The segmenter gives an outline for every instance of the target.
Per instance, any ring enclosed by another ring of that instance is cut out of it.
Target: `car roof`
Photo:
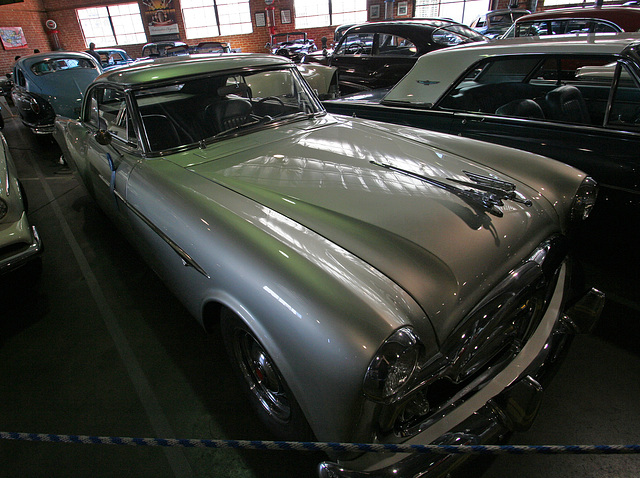
[[[293,66],[293,62],[284,57],[274,55],[241,53],[236,54],[201,54],[159,58],[139,61],[124,67],[109,71],[98,77],[95,82],[106,82],[129,86],[152,84],[190,76],[194,76],[225,71],[266,67]]]
[[[640,44],[640,33],[623,33],[622,34],[572,35],[557,35],[546,37],[519,37],[485,43],[481,42],[466,44],[434,51],[420,57],[412,69],[385,97],[384,101],[407,101],[407,98],[413,98],[412,102],[427,103],[434,103],[465,70],[481,59],[493,56],[544,53],[589,54],[619,54],[630,46]],[[416,88],[416,84],[428,85],[428,88]]]
[[[628,6],[603,6],[601,7],[591,6],[585,7],[576,7],[553,9],[535,13],[521,17],[515,21],[518,24],[531,21],[539,21],[549,19],[572,18],[578,19],[593,18],[613,21],[624,27],[620,22],[635,25],[635,29],[640,28],[638,24],[640,21],[640,9]]]
[[[436,28],[445,27],[451,25],[463,26],[468,29],[468,26],[452,20],[437,18],[422,18],[424,19],[400,20],[373,22],[368,22],[354,25],[345,31],[345,33],[351,33],[355,31],[364,32],[375,32],[384,29],[391,29],[396,27],[416,29],[420,29],[425,27]]]
[[[16,66],[25,70],[29,70],[35,64],[43,61],[67,58],[80,58],[92,60],[92,63],[96,63],[95,57],[85,52],[69,51],[56,51],[54,52],[39,53],[21,57],[16,62]]]

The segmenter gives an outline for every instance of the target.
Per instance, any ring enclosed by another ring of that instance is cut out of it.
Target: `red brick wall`
[[[22,3],[0,6],[0,26],[22,26],[28,42],[28,48],[17,50],[0,50],[0,75],[10,71],[15,56],[30,54],[35,47],[44,52],[54,48],[50,41],[50,35],[46,33],[45,20],[52,19],[57,23],[58,37],[61,48],[67,50],[83,50],[87,48],[75,12],[76,8],[82,8],[132,2],[129,0],[26,0]],[[253,25],[253,34],[209,38],[187,39],[180,10],[179,0],[173,0],[175,8],[180,38],[187,43],[193,45],[205,40],[228,41],[233,48],[240,48],[244,52],[265,52],[265,45],[270,39],[268,27],[255,27],[255,14],[265,11],[265,0],[250,0]],[[277,33],[295,31],[295,23],[281,24],[280,11],[289,9],[294,17],[293,0],[275,0],[275,28]],[[319,28],[307,29],[308,37],[314,39],[319,47],[323,36],[327,37],[331,47],[335,26]],[[135,58],[141,56],[142,44],[120,46]],[[368,5],[376,4],[380,5],[381,16],[380,20],[384,20],[384,0],[368,0]],[[397,17],[397,10],[393,10],[397,19],[411,17],[411,1],[409,5],[408,15],[404,17]],[[98,45],[99,48],[115,45]],[[151,38],[147,29],[147,38]]]
[[[46,13],[41,0],[25,0],[24,2],[5,5],[0,5],[0,27],[22,27],[27,43],[27,47],[25,48],[6,50],[0,46],[0,74],[3,75],[11,71],[15,56],[19,55],[22,56],[33,53],[34,48],[43,51],[47,51],[51,49],[48,36],[45,32]]]

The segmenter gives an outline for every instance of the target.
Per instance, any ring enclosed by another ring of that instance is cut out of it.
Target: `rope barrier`
[[[515,455],[536,454],[556,455],[562,454],[640,454],[640,445],[427,445],[405,444],[368,444],[348,443],[245,440],[184,439],[164,438],[107,437],[99,436],[43,434],[10,432],[0,432],[0,439],[40,442],[116,445],[196,448],[269,450],[292,451],[313,451],[395,453],[418,453],[492,455],[517,454]]]

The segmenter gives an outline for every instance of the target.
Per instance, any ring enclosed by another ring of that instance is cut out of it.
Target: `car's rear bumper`
[[[440,427],[443,432],[436,439],[427,439],[429,429],[404,443],[415,444],[456,445],[477,445],[499,443],[509,432],[525,430],[531,425],[540,405],[543,388],[561,361],[560,356],[575,333],[589,331],[600,315],[604,302],[604,294],[592,289],[567,312],[558,316],[551,328],[542,332],[546,338],[536,346],[537,354],[522,370],[515,380],[508,382],[506,388],[489,399],[473,413],[468,413],[467,418],[447,430]],[[324,462],[319,465],[319,477],[324,478],[375,478],[444,476],[450,471],[460,466],[470,455],[454,454],[426,454],[390,454],[376,458],[370,464],[359,469],[332,462]],[[366,463],[366,460],[360,460],[358,464]]]

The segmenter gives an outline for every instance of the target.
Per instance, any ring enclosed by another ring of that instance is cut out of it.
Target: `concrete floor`
[[[237,385],[218,337],[206,335],[109,222],[68,169],[57,163],[60,150],[50,137],[37,137],[24,127],[2,98],[5,134],[30,201],[29,221],[37,227],[45,245],[40,280],[24,293],[5,289],[0,312],[0,431],[108,436],[253,439],[273,439],[253,415]],[[577,337],[566,360],[546,394],[540,415],[530,431],[512,436],[511,444],[640,444],[640,309],[638,298],[638,257],[620,252],[638,243],[611,244],[603,233],[594,244],[582,248],[588,282],[609,294],[604,314],[594,333]],[[41,443],[0,440],[0,477],[114,477],[312,477],[323,455],[310,453],[190,449]],[[462,475],[469,478],[599,477],[634,478],[640,476],[640,456],[509,456],[474,462]]]

